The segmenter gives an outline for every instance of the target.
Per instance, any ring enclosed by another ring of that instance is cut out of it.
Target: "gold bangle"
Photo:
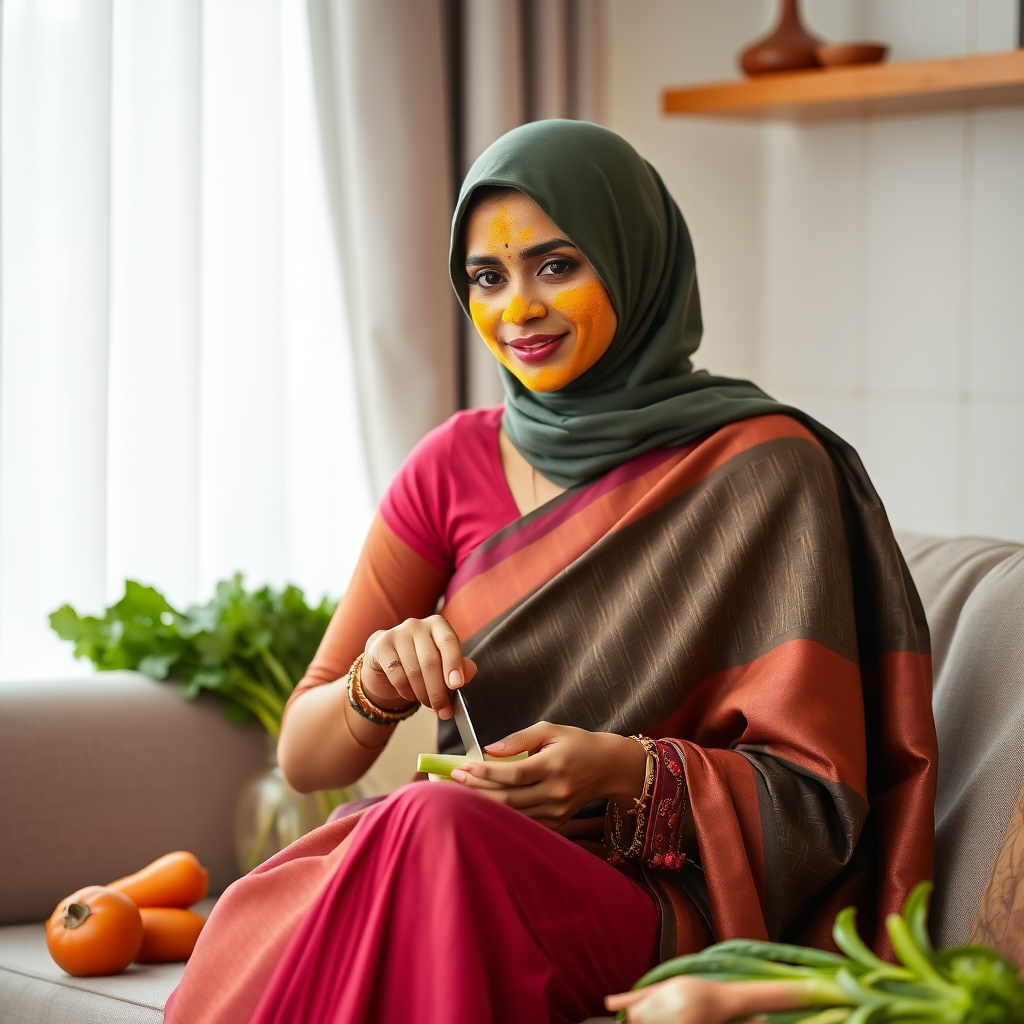
[[[347,716],[344,705],[342,711],[342,716],[345,728],[350,737],[355,744],[362,749],[371,752],[378,752],[383,750],[389,741],[390,737],[386,738],[384,743],[373,746],[370,746],[362,742],[356,735]]]
[[[392,711],[378,706],[367,696],[363,688],[361,678],[361,669],[365,655],[361,653],[354,661],[348,673],[347,687],[349,704],[360,716],[376,725],[391,725],[408,718],[420,707],[420,701],[412,701],[403,708]]]
[[[622,848],[622,835],[625,825],[621,811],[614,800],[609,801],[606,822],[606,832],[612,864],[640,858],[646,841],[646,810],[655,778],[657,763],[657,748],[655,742],[648,737],[640,735],[632,735],[628,738],[640,743],[646,754],[645,782],[640,796],[634,799],[634,806],[626,815],[636,818],[632,840],[627,848]]]

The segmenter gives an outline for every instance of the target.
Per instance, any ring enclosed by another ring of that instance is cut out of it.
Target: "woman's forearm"
[[[358,780],[372,765],[383,749],[394,730],[394,726],[378,726],[360,717],[349,707],[346,680],[342,679],[310,689],[300,695],[288,710],[278,744],[278,761],[291,787],[301,792],[344,787]]]

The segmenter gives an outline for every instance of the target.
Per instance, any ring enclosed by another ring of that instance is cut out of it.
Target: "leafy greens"
[[[68,604],[49,615],[50,625],[62,639],[75,643],[75,656],[87,658],[100,670],[137,670],[156,680],[172,678],[183,682],[183,695],[192,700],[205,690],[220,697],[227,718],[242,725],[254,716],[272,737],[278,735],[285,703],[316,651],[337,603],[324,598],[316,607],[307,604],[302,589],[289,585],[279,592],[268,586],[251,592],[245,590],[241,573],[217,584],[211,601],[179,612],[155,588],[126,580],[124,597],[106,609],[102,618],[79,614]]]

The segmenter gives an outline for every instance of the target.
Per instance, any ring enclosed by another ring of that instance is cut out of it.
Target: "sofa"
[[[181,977],[182,965],[133,966],[114,978],[74,979],[64,974],[47,955],[42,922],[61,898],[83,885],[112,880],[172,849],[192,849],[210,869],[213,896],[236,878],[231,846],[233,807],[242,781],[266,765],[266,739],[256,727],[241,729],[226,722],[213,702],[184,702],[174,688],[124,673],[84,680],[0,686],[0,1022],[10,1024],[159,1024],[165,999]],[[967,941],[996,880],[1000,907],[983,936],[1024,962],[1024,881],[1013,865],[993,879],[1008,823],[1024,814],[1024,803],[1018,804],[1024,778],[1024,545],[982,538],[947,539],[904,533],[897,535],[925,605],[934,647],[934,700],[940,748],[939,789],[936,808],[937,866],[932,922],[935,940],[945,946]]]

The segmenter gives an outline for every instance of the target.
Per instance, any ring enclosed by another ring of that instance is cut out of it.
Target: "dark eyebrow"
[[[519,259],[531,259],[545,254],[557,248],[565,247],[576,248],[571,242],[563,238],[557,238],[519,251]]]
[[[518,254],[520,259],[528,260],[541,256],[555,249],[563,247],[576,248],[571,242],[563,238],[556,238],[521,250]],[[467,267],[503,267],[502,261],[497,257],[485,255],[469,255],[464,262]]]

